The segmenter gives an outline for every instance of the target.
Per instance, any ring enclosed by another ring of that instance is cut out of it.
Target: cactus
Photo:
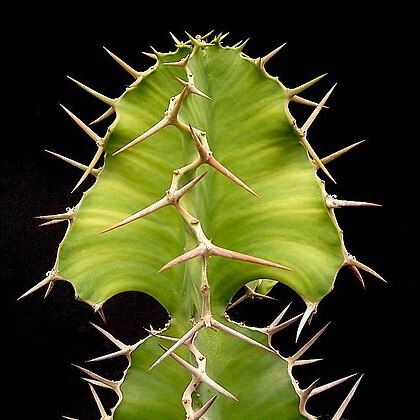
[[[325,330],[325,326],[290,357],[284,357],[271,344],[272,335],[292,324],[297,325],[296,341],[322,299],[332,290],[338,270],[347,266],[363,286],[362,270],[384,281],[378,273],[352,256],[345,247],[342,233],[335,216],[335,209],[348,206],[378,206],[372,203],[343,200],[328,194],[322,176],[335,182],[327,167],[328,163],[360,144],[356,143],[323,158],[319,158],[307,139],[308,131],[333,91],[334,85],[318,104],[300,95],[323,77],[318,77],[295,88],[288,88],[279,79],[268,74],[265,65],[283,46],[260,58],[254,60],[243,53],[246,41],[230,46],[223,46],[224,35],[187,36],[185,43],[173,36],[176,51],[144,53],[156,61],[146,72],[137,71],[111,52],[106,51],[135,79],[119,98],[110,98],[73,79],[75,83],[106,105],[105,112],[91,124],[116,116],[103,138],[67,108],[62,108],[96,144],[97,150],[89,164],[84,165],[53,151],[49,153],[82,170],[82,175],[74,189],[79,188],[90,175],[97,179],[76,206],[54,215],[38,216],[44,226],[64,222],[68,227],[53,266],[44,279],[21,296],[25,296],[45,286],[47,295],[57,281],[69,281],[74,286],[76,298],[89,304],[101,314],[104,302],[116,294],[128,291],[145,292],[157,299],[170,314],[170,322],[161,330],[149,329],[146,337],[133,345],[125,344],[98,325],[93,326],[116,346],[115,351],[90,360],[88,364],[116,358],[127,358],[128,366],[120,380],[114,381],[96,374],[91,367],[80,366],[102,418],[227,419],[246,418],[316,419],[306,408],[308,399],[351,378],[353,382],[347,396],[331,418],[339,420],[360,383],[361,376],[350,375],[322,385],[316,381],[303,390],[293,376],[293,368],[321,360],[304,358],[305,353]],[[288,305],[267,327],[260,328],[234,323],[226,314],[227,310],[252,297],[270,298],[269,291],[279,281],[298,293],[307,307],[302,315],[287,318]],[[291,101],[314,108],[306,122],[299,128],[288,109]],[[98,395],[97,386],[112,389],[119,396],[116,405],[108,413]],[[232,298],[242,287],[246,293],[236,301]]]

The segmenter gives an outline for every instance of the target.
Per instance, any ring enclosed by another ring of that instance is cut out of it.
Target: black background
[[[349,251],[378,271],[389,281],[386,285],[366,273],[366,291],[345,269],[339,274],[335,290],[322,303],[313,323],[303,335],[301,343],[327,321],[333,321],[312,355],[323,355],[327,361],[303,380],[308,381],[319,374],[327,381],[354,372],[366,374],[344,417],[349,419],[412,418],[414,391],[406,382],[416,362],[413,348],[416,260],[410,255],[413,206],[412,172],[414,133],[409,127],[405,115],[411,85],[409,55],[403,50],[409,41],[409,35],[393,28],[392,21],[399,19],[398,10],[381,16],[369,15],[363,9],[349,10],[343,4],[342,11],[331,14],[317,10],[321,17],[297,8],[281,15],[246,10],[246,17],[223,18],[220,7],[208,6],[193,13],[186,7],[173,11],[166,8],[107,14],[101,19],[75,17],[68,21],[66,12],[58,13],[56,19],[41,19],[38,13],[30,23],[18,25],[19,36],[3,51],[9,73],[5,79],[3,103],[9,111],[2,127],[12,126],[12,134],[3,135],[1,198],[4,228],[1,237],[4,284],[3,304],[8,310],[5,328],[12,326],[12,335],[3,346],[13,359],[4,358],[11,395],[19,395],[13,418],[59,419],[62,414],[84,419],[97,418],[97,412],[87,386],[71,363],[80,363],[110,348],[89,325],[88,321],[102,322],[88,308],[72,299],[72,288],[60,283],[44,302],[42,291],[16,303],[16,298],[44,277],[44,273],[52,267],[56,251],[65,227],[38,228],[33,216],[58,212],[78,202],[81,192],[70,194],[79,172],[42,151],[47,148],[87,163],[95,148],[57,105],[60,101],[86,122],[99,115],[105,108],[66,79],[67,73],[110,96],[117,96],[132,79],[101,50],[104,44],[140,71],[152,64],[152,60],[140,54],[152,45],[162,52],[172,48],[169,30],[184,39],[183,31],[202,34],[210,30],[230,32],[227,45],[251,37],[245,52],[253,57],[264,55],[287,40],[287,46],[266,66],[269,72],[280,77],[287,86],[295,86],[325,72],[330,74],[306,94],[308,98],[318,100],[334,82],[339,83],[329,102],[330,109],[323,111],[310,130],[309,139],[321,157],[360,139],[367,139],[366,143],[329,166],[339,185],[327,184],[328,190],[342,198],[383,203],[383,208],[340,209],[338,215]],[[123,338],[134,340],[142,324],[135,319],[147,316],[157,324],[161,315],[134,299],[111,303],[108,312],[110,329]],[[312,406],[317,414],[331,414],[351,386],[350,382]],[[293,107],[298,122],[302,123],[310,110]],[[107,371],[109,376],[117,375],[121,365]],[[207,11],[219,17],[210,18]]]

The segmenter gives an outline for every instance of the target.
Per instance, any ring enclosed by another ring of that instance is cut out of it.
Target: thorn
[[[111,334],[107,331],[101,327],[91,322],[89,323],[96,329],[110,341],[116,346],[120,349],[126,349],[129,347],[116,338]]]
[[[118,382],[110,380],[99,375],[87,369],[82,367],[75,364],[71,364],[80,370],[87,375],[91,377],[91,378],[100,382],[106,386],[115,390],[116,389],[118,388]]]
[[[112,388],[99,381],[94,380],[94,379],[82,377],[81,379],[87,382],[88,383],[101,387],[107,389],[111,389],[112,391]]]
[[[292,303],[291,301],[281,312],[272,322],[269,326],[268,329],[271,329],[278,325],[290,307]]]
[[[76,211],[74,207],[70,208],[71,207],[67,208],[65,213],[62,213],[51,215],[35,216],[36,219],[47,220],[49,220],[56,223],[64,221],[73,219],[75,215]],[[53,224],[49,222],[41,225]]]
[[[254,190],[247,185],[239,178],[230,171],[220,163],[219,163],[212,155],[207,157],[206,163],[211,166],[219,172],[247,191],[253,195],[258,198],[260,197]]]
[[[183,44],[176,38],[176,36],[171,32],[169,32],[170,36],[171,36],[175,43],[175,47],[176,45],[177,47]]]
[[[382,207],[382,205],[368,202],[354,201],[340,200],[336,199],[336,196],[332,195],[328,195],[326,199],[326,204],[328,208],[332,208],[353,207]]]
[[[97,143],[98,143],[102,142],[102,138],[98,135],[87,125],[77,117],[70,111],[67,108],[60,104],[60,105],[63,109],[76,123],[87,135]]]
[[[150,329],[144,328],[147,333],[152,337],[157,337],[164,340],[176,343],[178,340],[178,339],[173,337],[167,336],[162,335],[157,333],[158,332],[153,331],[151,326],[150,325]]]
[[[213,156],[211,151],[206,149],[201,142],[194,130],[190,124],[190,131],[195,142],[198,151],[202,160],[209,165],[221,173],[241,187],[255,196],[259,198],[258,194],[257,194],[241,180],[216,160]]]
[[[186,56],[178,61],[174,62],[166,62],[162,64],[165,66],[169,66],[180,67],[185,68],[188,63],[190,56],[190,54],[187,54]]]
[[[212,245],[208,252],[211,257],[211,255],[224,257],[243,261],[256,264],[287,270],[288,271],[292,271],[291,269],[285,266],[263,259],[252,256],[234,251],[229,250],[224,248]]]
[[[123,226],[137,220],[158,210],[159,209],[172,204],[168,197],[164,197],[156,202],[134,214],[128,217],[106,229],[103,230],[99,233],[103,234]]]
[[[323,360],[323,358],[316,358],[314,359],[310,359],[296,360],[293,365],[294,366],[300,366],[315,363]]]
[[[334,415],[332,419],[333,420],[340,420],[342,415],[347,407],[347,406],[351,400],[360,382],[363,377],[363,374],[362,374],[350,391],[337,411]]]
[[[152,53],[146,52],[141,52],[145,55],[149,57],[158,61],[158,56]]]
[[[45,277],[42,281],[38,283],[23,294],[17,299],[18,301],[25,297],[29,295],[53,281],[57,280],[62,278],[57,276],[55,270],[50,270],[52,271],[47,272]]]
[[[326,168],[306,138],[307,137],[301,137],[301,142],[309,153],[309,154],[315,162],[320,169],[329,177],[332,182],[336,184],[336,182],[330,173]]]
[[[282,330],[296,322],[299,319],[303,316],[303,313],[300,314],[274,327],[270,329],[267,329],[267,334],[271,335],[270,336]]]
[[[69,420],[79,420],[77,419],[72,417],[66,416],[63,415],[62,418]]]
[[[79,180],[76,185],[71,192],[73,193],[83,182],[88,176],[99,160],[104,150],[103,146],[98,146],[98,148],[92,160]]]
[[[55,224],[66,221],[68,221],[68,219],[61,219],[59,220],[52,220],[48,222],[42,223],[37,226],[42,227],[43,227]]]
[[[175,79],[179,81],[190,93],[197,94],[197,95],[206,99],[211,100],[212,98],[197,88],[194,84],[187,82],[180,78],[176,76],[175,75]]]
[[[179,189],[172,193],[172,198],[168,195],[147,207],[134,214],[112,226],[100,232],[101,233],[105,233],[115,229],[123,226],[129,223],[139,219],[156,211],[166,206],[171,205],[179,201],[181,197],[198,183],[207,173],[207,171],[194,179]]]
[[[108,414],[107,414],[105,409],[96,391],[92,385],[92,384],[89,383],[88,385],[96,403],[101,415],[101,419],[104,419],[109,418]]]
[[[51,292],[55,284],[55,281],[53,280],[51,281],[50,281],[47,287],[47,289],[44,295],[44,299],[46,299]]]
[[[164,117],[157,123],[143,133],[141,135],[134,139],[130,142],[113,153],[112,156],[114,156],[122,152],[143,141],[157,132],[163,128],[170,124],[170,122],[169,118],[165,117]]]
[[[314,381],[306,388],[302,390],[301,389],[302,395],[304,402],[305,405],[306,403],[309,398],[310,394],[312,391],[316,386],[320,379],[319,378]]]
[[[45,153],[46,152],[62,160],[79,169],[86,171],[88,167],[89,166],[80,163],[72,159],[66,157],[57,153],[45,149]],[[96,177],[97,177],[101,169],[97,169],[93,168],[90,173],[92,175]]]
[[[214,30],[209,31],[208,33],[201,37],[202,40],[206,40],[212,33],[213,35]],[[226,36],[230,33],[228,33],[224,36]]]
[[[257,347],[261,348],[272,353],[275,353],[272,349],[245,335],[213,319],[211,319],[211,325],[216,328],[233,336]]]
[[[250,38],[247,38],[242,44],[236,47],[236,49],[240,54],[243,51],[248,42],[249,42]]]
[[[126,71],[133,77],[136,79],[138,78],[141,73],[137,71],[130,66],[121,59],[119,57],[109,50],[107,48],[103,47],[106,52]]]
[[[386,283],[388,282],[380,275],[375,271],[366,265],[358,261],[357,261],[355,257],[351,255],[347,255],[347,259],[346,261],[347,265],[353,266],[357,268],[367,272]]]
[[[104,311],[102,307],[97,307],[95,310],[96,314],[97,312],[105,325],[107,322]]]
[[[321,159],[321,162],[325,165],[329,163],[359,145],[365,142],[365,140],[362,140],[344,148],[340,150]]]
[[[289,363],[290,363],[294,364],[300,357],[302,355],[310,348],[321,335],[329,325],[331,323],[328,323],[304,345],[296,352],[293,356],[289,357]]]
[[[261,58],[260,58],[259,62],[261,67],[264,67],[266,63],[276,55],[286,44],[287,43],[283,43],[283,44],[275,49],[265,56]]]
[[[160,268],[159,273],[164,271],[180,263],[182,263],[198,256],[203,256],[208,254],[208,251],[205,245],[201,244],[200,243],[197,247],[192,250],[186,252],[186,253],[182,254],[174,259],[170,261]]]
[[[223,41],[230,33],[228,32],[224,33],[226,34],[221,34],[219,40],[219,42]]]
[[[159,357],[151,366],[148,370],[149,371],[151,370],[155,367],[168,356],[174,356],[174,351],[183,344],[196,334],[196,333],[205,326],[204,321],[201,320],[196,324],[188,331],[173,345],[168,349],[166,350],[164,354]]]
[[[179,201],[182,196],[184,195],[191,189],[205,176],[206,176],[207,172],[204,172],[182,187],[173,193],[174,199],[174,201]]]
[[[288,95],[290,99],[294,96],[299,94],[301,93],[316,83],[328,74],[326,73],[325,73],[295,88],[292,88],[288,89]]]
[[[194,46],[195,45],[196,45],[197,40],[191,35],[186,31],[184,31],[187,36]]]
[[[203,382],[207,384],[223,395],[238,402],[238,399],[228,391],[208,376],[206,372],[203,372],[186,361],[174,353],[170,353],[170,356],[175,360],[183,367],[188,371],[199,381]],[[163,346],[159,344],[159,345],[165,351],[165,355],[169,351]]]
[[[93,362],[97,362],[105,360],[107,360],[119,357],[124,356],[128,357],[129,351],[128,346],[127,349],[124,349],[120,350],[101,356],[91,359],[87,360],[86,362],[90,363]]]
[[[297,95],[295,95],[291,97],[290,100],[291,101],[304,105],[315,107],[319,105],[318,103],[307,99]],[[325,105],[324,104],[324,108],[328,109],[329,107]]]
[[[355,376],[357,374],[356,373],[331,382],[315,388],[310,394],[310,398],[318,394],[326,391],[342,383]]]
[[[246,288],[245,294],[229,305],[228,306],[226,310],[230,310],[237,305],[247,299],[251,298],[251,299],[255,298],[271,300],[278,301],[278,299],[267,295],[256,292],[247,285],[245,285],[245,290]]]
[[[234,44],[234,46],[233,44],[231,48],[234,49],[235,49],[241,45],[241,44],[243,41],[244,40],[240,40],[240,41]]]
[[[366,287],[362,276],[360,272],[356,266],[350,265],[348,266],[353,273],[356,277],[357,279],[361,284],[364,290]]]
[[[199,420],[209,409],[217,398],[217,395],[216,395],[211,398],[198,410],[192,415],[187,419],[189,420]]]
[[[157,58],[158,59],[162,54],[156,50],[153,46],[150,46],[151,49],[154,54]]]
[[[80,82],[73,78],[69,76],[67,76],[67,77],[87,92],[89,93],[96,98],[101,101],[112,107],[116,106],[116,100],[108,97],[92,89]]]
[[[311,114],[301,128],[302,132],[307,132],[310,127],[324,106],[329,97],[332,93],[337,84],[334,84],[332,87],[326,94],[319,103],[318,105]]]
[[[307,307],[302,317],[298,327],[295,342],[296,342],[296,344],[303,329],[303,328],[311,315],[317,308],[317,304],[307,303]]]
[[[104,120],[113,114],[115,111],[113,107],[110,107],[101,115],[97,118],[91,122],[90,121],[89,125],[93,125],[98,123]]]
[[[259,293],[254,291],[247,286],[244,286],[249,290],[248,294],[251,299],[257,298],[259,299],[263,299],[275,301],[278,301],[278,299],[274,297],[264,294]]]
[[[246,300],[249,296],[246,294],[245,294],[239,298],[234,302],[227,306],[226,310],[230,310],[238,305],[242,302]]]

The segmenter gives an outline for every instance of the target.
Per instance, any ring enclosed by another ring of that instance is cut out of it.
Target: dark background
[[[42,19],[36,14],[31,22],[18,27],[19,37],[3,51],[9,73],[4,80],[4,102],[9,112],[3,126],[13,126],[12,134],[3,136],[1,188],[2,223],[1,252],[3,283],[2,305],[8,310],[3,324],[14,331],[2,347],[11,353],[4,359],[11,395],[20,395],[13,418],[59,419],[62,414],[84,419],[97,418],[98,414],[87,386],[71,363],[81,363],[111,348],[87,322],[102,322],[88,307],[73,300],[71,285],[59,284],[44,302],[42,291],[16,303],[16,298],[44,277],[44,273],[52,267],[65,226],[38,228],[33,216],[58,212],[78,202],[81,192],[70,194],[80,172],[44,153],[42,149],[50,149],[86,163],[93,152],[94,146],[58,107],[60,101],[87,122],[103,112],[105,107],[65,79],[67,74],[112,97],[118,95],[132,79],[102,51],[103,44],[139,70],[145,69],[154,62],[141,54],[152,45],[163,52],[173,48],[169,30],[184,40],[183,31],[202,34],[212,29],[231,33],[224,43],[229,44],[251,37],[245,52],[252,57],[264,55],[285,41],[289,44],[266,66],[269,72],[280,77],[287,86],[295,86],[328,71],[328,76],[305,95],[318,101],[334,82],[338,85],[325,110],[310,129],[309,139],[321,157],[358,140],[367,139],[366,143],[329,166],[339,185],[327,184],[328,190],[343,199],[365,200],[384,204],[382,208],[339,209],[338,218],[345,233],[346,247],[362,261],[381,273],[389,282],[384,284],[368,274],[364,275],[367,289],[363,290],[347,270],[340,272],[334,291],[323,302],[311,326],[304,331],[300,345],[330,319],[333,323],[310,355],[324,356],[327,360],[301,377],[304,384],[321,375],[325,381],[356,372],[366,374],[344,417],[348,419],[412,418],[414,391],[406,382],[416,363],[413,345],[415,302],[415,259],[410,255],[414,189],[410,161],[414,162],[413,132],[407,125],[405,111],[411,83],[409,57],[402,48],[409,42],[409,35],[394,29],[391,22],[399,17],[399,10],[381,16],[369,15],[362,9],[345,10],[320,18],[298,8],[281,16],[248,11],[246,18],[212,18],[202,12],[170,11],[162,6],[162,10],[127,12],[123,15],[110,13],[103,19],[75,17],[68,23],[64,11],[54,20]],[[150,301],[140,303],[137,295],[111,301],[106,311],[108,328],[121,338],[132,341],[142,335],[142,318],[156,326],[165,319]],[[353,384],[349,382],[311,405],[317,415],[331,414]],[[117,377],[123,366],[101,367],[109,377]],[[294,106],[293,111],[301,124],[310,110]],[[256,307],[248,304],[242,317],[249,317]],[[286,354],[296,348],[284,337]],[[267,309],[269,315],[282,306],[282,302]],[[273,292],[283,300],[283,291],[279,288]],[[299,311],[299,304],[295,302],[293,311]]]

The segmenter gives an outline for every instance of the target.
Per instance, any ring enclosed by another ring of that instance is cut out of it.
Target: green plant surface
[[[118,99],[110,99],[89,91],[112,107],[117,116],[104,138],[100,138],[70,112],[72,117],[98,145],[98,152],[89,167],[79,166],[97,177],[94,186],[85,192],[79,205],[62,215],[44,217],[52,222],[67,220],[69,227],[58,253],[56,264],[48,277],[29,292],[47,284],[51,287],[56,280],[68,280],[73,284],[77,298],[89,303],[98,311],[111,296],[127,291],[145,292],[157,299],[167,310],[171,318],[169,327],[158,335],[173,337],[175,341],[157,337],[155,330],[143,343],[129,347],[116,343],[131,365],[114,388],[121,398],[112,413],[115,419],[192,418],[213,396],[219,395],[204,415],[208,419],[265,418],[297,419],[310,416],[304,407],[310,393],[300,389],[289,373],[299,357],[285,359],[272,350],[270,339],[275,326],[257,331],[230,322],[224,314],[235,293],[249,282],[251,292],[266,295],[277,281],[297,291],[308,307],[299,326],[299,332],[317,305],[332,289],[338,271],[346,264],[361,278],[358,268],[377,274],[347,253],[333,210],[347,204],[325,193],[324,182],[316,175],[319,167],[329,174],[323,165],[345,151],[320,161],[308,142],[305,134],[330,94],[318,106],[297,95],[316,81],[295,89],[288,89],[276,78],[269,76],[264,67],[271,55],[254,60],[241,53],[243,46],[223,47],[219,36],[210,42],[198,37],[177,43],[177,51],[165,54],[154,52],[156,64],[143,74],[120,62],[136,79]],[[303,127],[298,128],[287,107],[291,100],[315,106],[313,114]],[[240,401],[235,401],[221,390],[202,381],[197,374],[182,367],[178,357],[199,368]],[[158,272],[166,263],[198,246],[196,257]],[[157,202],[155,211],[116,229],[116,224]],[[183,392],[195,377],[199,389],[188,392],[193,402],[183,402]],[[94,168],[103,150],[105,154],[103,169]],[[257,261],[225,250],[230,250],[265,260]],[[195,333],[187,339],[179,339],[193,328]],[[185,184],[189,190],[173,199]],[[256,283],[260,278],[274,281]],[[206,358],[201,363],[197,351]],[[175,344],[180,348],[166,350]]]

